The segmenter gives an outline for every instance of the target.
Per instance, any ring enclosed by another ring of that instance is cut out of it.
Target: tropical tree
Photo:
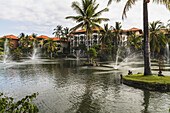
[[[18,47],[14,49],[13,49],[12,53],[14,53],[12,55],[13,59],[19,59],[22,55],[21,49]]]
[[[101,44],[93,44],[92,47],[93,48],[97,51],[95,52],[99,52],[101,49]]]
[[[122,41],[121,36],[122,30],[121,29],[122,27],[120,22],[116,22],[115,25],[115,27],[113,27],[113,36],[114,34],[113,39],[114,45],[117,47],[120,45]]]
[[[132,48],[130,49],[137,50],[142,49],[142,37],[141,36],[137,36],[136,33],[137,32],[130,32],[130,35],[128,37],[128,45]]]
[[[25,34],[23,33],[22,32],[19,36],[20,39],[25,37]]]
[[[97,53],[95,49],[93,48],[89,48],[88,53],[88,55],[90,59],[90,63],[92,64],[94,60],[95,57],[97,57]]]
[[[167,30],[166,28],[167,33],[166,36],[168,39],[168,44],[170,42],[170,38],[167,37],[170,37],[170,20],[169,18],[168,23],[166,26]]]
[[[55,28],[53,33],[52,34],[56,36],[54,37],[59,37],[60,39],[60,44],[61,42],[61,37],[63,33],[63,27],[61,25],[57,25],[57,27]]]
[[[75,31],[76,30],[79,28],[85,28],[86,30],[86,45],[88,51],[89,48],[88,39],[92,38],[91,37],[92,29],[97,29],[99,32],[99,30],[101,27],[99,24],[103,21],[107,21],[110,19],[106,18],[99,18],[103,12],[106,12],[110,10],[107,8],[105,8],[97,12],[96,13],[97,8],[98,10],[99,4],[96,4],[96,0],[82,0],[81,3],[82,3],[81,7],[79,2],[73,2],[72,4],[72,8],[77,12],[78,16],[69,16],[65,18],[68,19],[72,19],[78,23],[80,23],[71,29],[71,30]]]
[[[1,55],[5,54],[3,52],[4,49],[0,47],[0,55]]]
[[[31,41],[30,40],[29,36],[27,35],[19,39],[20,43],[20,46],[23,47],[29,47]]]
[[[67,44],[70,36],[70,29],[67,27],[63,29],[63,33],[65,38],[67,39]]]
[[[4,40],[2,39],[0,39],[0,55],[1,55],[5,54],[3,53],[4,51],[3,47],[4,49]]]
[[[154,53],[156,50],[156,53],[160,53],[161,49],[164,49],[166,47],[167,41],[168,43],[166,36],[165,38],[165,34],[160,30],[165,28],[162,22],[158,21],[157,21],[155,22],[150,23],[150,29],[149,27],[150,33],[150,46],[152,49],[150,50]]]
[[[144,75],[152,75],[151,69],[150,56],[150,47],[149,34],[149,30],[148,26],[149,28],[148,21],[148,6],[147,2],[148,4],[150,0],[143,0],[143,21],[144,37]],[[132,6],[133,5],[134,5],[137,0],[127,0],[127,1],[124,8],[122,18],[123,20],[125,16],[126,18],[126,13]],[[170,9],[170,1],[168,0],[153,0],[153,2],[160,4],[164,4],[168,9],[169,11]],[[108,5],[112,3],[111,2],[114,0],[109,0],[108,3]],[[122,0],[115,0],[116,2],[120,2]]]
[[[32,40],[31,38],[32,42],[32,47],[37,47],[38,45],[38,41],[36,37],[37,37],[37,34],[33,33],[32,36]]]
[[[70,29],[66,27],[66,28],[63,29],[64,38],[68,39],[67,40],[67,52],[69,52],[69,41],[70,33]]]
[[[42,39],[40,42],[41,49],[43,47],[45,40],[46,39]]]
[[[19,45],[21,46],[23,41],[25,37],[25,34],[23,33],[22,32],[19,36]]]
[[[168,21],[167,28],[170,29],[170,18]]]
[[[100,40],[101,40],[102,44],[106,44],[104,43],[111,41],[111,30],[108,25],[109,24],[104,24],[104,29],[103,27],[104,30],[103,35]]]
[[[56,42],[53,41],[53,39],[49,39],[48,38],[47,43],[44,44],[44,48],[45,47],[47,52],[50,53],[50,58],[54,57],[53,56],[53,53],[57,51],[58,50],[58,46]]]
[[[22,53],[25,53],[27,55],[32,52],[32,44],[33,46],[32,41],[31,36],[30,38],[27,34],[26,36],[21,33],[20,35],[19,44],[20,49],[21,47]]]

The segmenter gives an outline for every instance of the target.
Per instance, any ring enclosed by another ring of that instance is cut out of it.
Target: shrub
[[[5,113],[3,112],[8,113],[35,113],[39,112],[39,110],[35,104],[31,104],[33,98],[37,98],[35,97],[39,94],[37,93],[35,93],[29,96],[27,96],[16,102],[13,101],[15,100],[11,97],[4,96],[3,93],[0,92],[0,113]]]
[[[95,49],[93,48],[89,48],[88,53],[88,54],[90,58],[91,63],[92,63],[94,58],[97,57],[97,53]]]

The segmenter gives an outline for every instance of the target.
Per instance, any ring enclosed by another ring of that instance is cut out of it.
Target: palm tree
[[[24,33],[20,33],[19,38],[19,46],[21,46],[24,39],[25,38],[25,34]]]
[[[23,33],[22,32],[19,36],[20,39],[25,37],[25,34]]]
[[[150,56],[150,50],[149,35],[148,16],[148,6],[147,2],[148,4],[150,0],[143,0],[143,21],[144,37],[144,75],[152,75],[151,69]],[[126,13],[132,6],[133,5],[134,5],[137,0],[127,0],[127,1],[124,8],[122,18],[123,20],[125,16],[126,18]],[[170,1],[168,0],[153,0],[153,2],[160,4],[164,4],[168,9],[169,11],[170,9]],[[111,2],[114,0],[109,0],[108,3],[108,5],[112,3]],[[122,0],[115,0],[116,2],[120,2]]]
[[[67,40],[67,51],[69,51],[69,41],[70,33],[70,29],[66,27],[67,28],[64,28],[63,32],[64,36]]]
[[[17,48],[13,50],[13,54],[12,55],[13,59],[19,59],[22,55],[21,49],[18,47]]]
[[[137,36],[136,33],[137,32],[130,32],[130,35],[128,37],[128,45],[133,49],[138,50],[142,48],[142,37],[141,36]]]
[[[160,30],[166,27],[163,26],[163,23],[159,21],[154,22],[150,23],[150,29],[149,27],[150,33],[150,47],[153,49],[150,51],[154,52],[157,51],[155,52],[160,53],[161,48],[165,48],[166,46],[167,40],[164,33]]]
[[[104,24],[104,29],[103,27],[104,30],[103,35],[100,40],[101,40],[102,44],[104,44],[109,41],[111,41],[111,30],[109,29],[108,24]]]
[[[168,21],[167,28],[170,29],[170,18]]]
[[[88,40],[90,38],[92,31],[92,29],[97,29],[99,31],[100,27],[101,28],[99,24],[103,21],[107,21],[110,19],[106,18],[99,18],[100,15],[104,12],[106,12],[110,10],[107,8],[105,8],[101,10],[96,13],[96,11],[98,8],[99,4],[95,4],[96,0],[82,0],[82,6],[77,2],[73,2],[72,4],[72,8],[77,12],[78,16],[69,16],[65,18],[68,19],[72,19],[78,23],[80,23],[71,29],[71,30],[75,31],[76,30],[79,28],[85,28],[86,30],[86,43],[87,51],[89,47]]]
[[[60,45],[61,43],[61,37],[63,33],[63,27],[60,25],[59,25],[53,30],[55,31],[51,34],[55,35],[55,37],[59,37],[60,39]]]
[[[4,49],[3,50],[4,46],[4,39],[0,39],[0,55],[3,55]]]
[[[26,36],[21,33],[19,41],[19,46],[23,52],[24,53],[28,54],[27,55],[32,52],[32,47],[31,49],[32,45],[32,40],[31,39],[27,34]]]
[[[37,34],[33,33],[32,35],[33,36],[29,38],[32,40],[31,42],[32,44],[31,43],[32,47],[37,47],[38,45]],[[31,39],[31,38],[32,38],[33,39]]]
[[[44,44],[44,47],[46,47],[48,53],[50,53],[50,58],[52,58],[54,52],[58,50],[58,48],[56,47],[58,47],[57,43],[54,42],[53,39],[49,39],[47,40],[48,42]]]
[[[122,41],[121,36],[122,31],[121,30],[122,27],[120,22],[116,22],[115,25],[115,27],[113,27],[113,31],[114,37],[113,38],[114,44],[117,48],[118,46]]]
[[[159,66],[159,70],[161,70],[161,66],[164,53],[164,47],[165,49],[167,42],[168,44],[167,37],[165,37],[165,34],[160,30],[166,28],[164,27],[162,22],[158,21],[157,21],[155,22],[150,23],[150,45],[152,49],[151,51],[154,53],[158,53],[159,63],[158,61]]]
[[[167,34],[166,35],[167,38],[170,37],[170,19],[169,19],[167,24],[166,27]],[[169,42],[169,41],[168,40],[168,42]]]

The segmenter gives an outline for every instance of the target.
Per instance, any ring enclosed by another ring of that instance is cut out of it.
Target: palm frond
[[[154,0],[152,1],[158,4],[162,4],[165,5],[168,10],[170,10],[170,0]]]
[[[104,9],[94,14],[93,17],[96,18],[94,17],[98,17],[104,12],[108,12],[110,10],[108,8],[104,8]]]
[[[105,22],[110,20],[107,18],[96,18],[92,20],[92,22],[99,23],[100,24],[103,20]]]
[[[79,14],[83,16],[84,16],[84,13],[80,7],[79,8],[80,4],[77,2],[73,2],[72,4],[72,8]]]
[[[74,31],[83,26],[83,22],[70,29],[70,31]]]
[[[109,0],[107,6],[109,6],[112,2],[114,0]],[[120,2],[122,0],[115,0],[116,2]]]
[[[128,0],[125,5],[122,16],[122,20],[123,19],[127,17],[126,12],[130,10],[129,9],[133,6],[131,5],[134,5],[137,0]]]
[[[94,11],[98,8],[99,4],[97,4],[93,9]]]
[[[77,22],[81,21],[79,20],[82,19],[82,16],[69,16],[65,18],[67,19],[71,19]]]
[[[112,0],[109,0],[107,6],[109,6],[112,2]]]
[[[93,4],[90,4],[87,8],[85,14],[86,15],[90,16],[91,13],[93,13],[92,7],[93,9]]]

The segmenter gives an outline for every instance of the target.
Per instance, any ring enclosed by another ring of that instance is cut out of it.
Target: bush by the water
[[[14,102],[14,98],[6,96],[4,94],[0,92],[0,113],[38,113],[39,111],[39,110],[36,105],[31,103],[34,97],[35,99],[36,97],[38,94],[39,93],[35,93],[29,96],[27,96],[16,102]]]

